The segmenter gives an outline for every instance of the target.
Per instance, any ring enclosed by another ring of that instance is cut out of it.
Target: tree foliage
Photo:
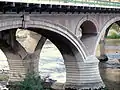
[[[32,73],[28,73],[30,74],[27,74],[23,81],[21,81],[15,84],[16,85],[13,85],[17,87],[17,90],[47,90],[51,90],[51,87],[45,88],[44,85],[45,81],[42,79],[41,78],[38,74]],[[9,89],[12,90],[16,90],[16,89]],[[19,88],[20,89],[18,89],[18,88]]]

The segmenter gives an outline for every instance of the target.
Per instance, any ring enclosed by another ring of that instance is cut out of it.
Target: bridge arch
[[[78,32],[81,32],[82,36],[78,39],[81,39],[82,42],[86,48],[88,53],[89,53],[88,56],[91,55],[93,55],[93,51],[95,46],[96,41],[96,37],[98,32],[99,27],[98,29],[98,23],[94,18],[89,16],[90,17],[86,16],[81,19],[80,20],[77,26],[76,30],[76,34],[77,36]],[[90,42],[92,43],[88,45],[89,42]]]
[[[74,84],[78,85],[77,83],[81,82],[80,81],[80,62],[86,62],[84,61],[86,57],[86,52],[82,52],[85,51],[83,46],[82,47],[78,45],[82,45],[82,43],[71,33],[65,28],[57,24],[54,24],[51,22],[46,21],[42,20],[32,20],[27,23],[26,24],[26,28],[28,28],[28,30],[32,30],[36,32],[41,34],[47,38],[50,39],[51,42],[57,46],[57,47],[60,51],[63,57],[65,66],[66,68],[66,85]]]
[[[42,20],[37,21],[33,20],[34,21],[30,21],[27,25],[27,28],[38,28],[45,29],[49,31],[51,31],[57,33],[62,36],[66,38],[72,43],[74,44],[74,45],[81,54],[81,55],[83,59],[83,61],[86,57],[86,53],[87,54],[85,50],[83,49],[85,49],[81,41],[80,41],[68,30],[64,27],[57,24],[54,24],[50,22]],[[11,19],[1,20],[0,23],[0,31],[7,30],[15,29],[19,28],[23,28],[23,23],[21,18],[16,18],[18,19]]]
[[[79,62],[85,62],[86,57],[87,55],[87,51],[86,53],[85,48],[81,41],[76,38],[70,31],[65,28],[57,24],[54,24],[54,23],[43,20],[32,20],[25,22],[25,28],[29,30],[31,30],[40,34],[41,34],[52,41],[58,48],[63,56],[65,65],[66,67],[66,81],[68,85],[74,83],[74,84],[78,83],[77,85],[79,84],[80,80],[80,69],[79,71],[80,67]],[[15,22],[12,18],[11,20],[5,20],[0,22],[1,24],[0,28],[1,27],[0,31],[5,31],[3,30],[7,31],[12,29],[23,28],[22,24],[22,20],[20,19],[16,19]],[[19,55],[18,57],[20,58]],[[76,79],[77,77],[77,81]]]
[[[81,27],[81,25],[84,29],[87,29],[87,30],[81,31],[82,33],[85,33],[86,32],[86,33],[97,33],[98,32],[98,22],[96,21],[96,19],[94,19],[93,17],[90,17],[90,16],[89,17],[88,16],[86,16],[81,19],[79,21],[75,30],[75,34],[77,34],[77,32],[79,32],[80,29]],[[88,32],[88,28],[85,27],[84,26],[88,26],[91,25],[92,27],[89,27],[89,29],[91,29],[90,32]],[[85,25],[83,26],[83,25]]]
[[[120,17],[115,17],[111,19],[107,21],[108,22],[104,25],[103,26],[101,30],[99,31],[101,31],[99,35],[98,36],[96,43],[94,54],[96,53],[96,50],[101,38],[104,39],[105,35],[107,34],[109,30],[108,30],[113,23],[117,23],[119,26],[120,24],[119,25]]]
[[[51,22],[44,20],[32,20],[27,23],[26,24],[26,28],[27,28],[36,32],[41,33],[45,36],[51,37],[55,37],[53,36],[48,36],[51,35],[55,35],[59,37],[60,38],[62,38],[63,36],[64,40],[69,40],[67,41],[73,44],[73,48],[75,45],[76,50],[82,55],[80,55],[84,62],[84,59],[86,59],[86,56],[87,52],[86,52],[84,47],[81,41],[77,39],[74,35],[75,34],[72,34],[69,30],[64,27],[57,24],[55,24]],[[48,35],[44,34],[44,30],[49,33],[51,34]],[[41,29],[43,30],[40,30]]]

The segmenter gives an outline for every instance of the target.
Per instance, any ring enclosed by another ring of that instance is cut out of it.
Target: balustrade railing
[[[120,0],[15,0],[17,1],[13,0],[0,0],[1,1],[17,2],[19,2],[32,3],[47,4],[53,4],[60,5],[58,4],[63,5],[67,5],[82,6],[87,6],[102,7],[106,7],[110,8],[108,7],[115,8],[120,8]]]

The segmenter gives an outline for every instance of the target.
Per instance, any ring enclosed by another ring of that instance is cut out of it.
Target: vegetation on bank
[[[113,30],[110,30],[109,32],[110,34],[106,36],[106,38],[111,39],[120,39],[120,35],[117,31]]]
[[[50,82],[45,82],[45,79],[41,79],[41,78],[38,74],[32,73],[28,73],[30,74],[27,74],[23,81],[18,82],[14,82],[7,86],[9,89],[10,90],[52,90],[51,85],[53,84]]]
[[[10,89],[8,90],[56,90],[51,88],[52,82],[46,82],[45,83],[46,79],[42,79],[38,74],[32,73],[28,73],[30,74],[27,74],[23,81],[15,82],[11,83],[11,85],[6,86]],[[93,89],[89,88],[91,89],[81,89],[84,90],[109,90],[105,87],[106,88],[101,87],[99,88]],[[66,88],[65,90],[78,90],[74,88],[72,88],[74,89],[70,88]]]
[[[120,39],[120,29],[118,24],[114,23],[110,28],[107,36],[106,37],[106,38],[111,39]]]

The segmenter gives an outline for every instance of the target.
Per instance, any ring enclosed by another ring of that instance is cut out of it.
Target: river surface
[[[108,55],[109,60],[106,62],[101,62],[99,63],[100,73],[103,80],[106,86],[109,90],[120,90],[120,39],[113,40],[107,39],[106,41],[105,48],[107,57]]]
[[[110,60],[106,62],[100,62],[99,66],[100,70],[100,73],[103,80],[106,86],[109,90],[120,90],[120,62],[116,59],[112,59],[114,60]]]
[[[46,42],[46,43],[43,48],[40,56],[41,57],[40,62],[40,72],[42,77],[49,76],[51,76],[49,77],[55,80],[57,80],[57,83],[65,83],[66,79],[66,72],[63,58],[62,57],[62,56],[56,47],[50,42]],[[119,51],[117,54],[114,52],[112,53],[108,53],[108,58],[110,59],[106,62],[100,62],[99,64],[99,68],[101,76],[106,86],[109,90],[120,90],[120,61],[118,60],[119,56]],[[116,49],[116,46],[112,46],[115,47]],[[117,43],[119,46],[118,42]]]

